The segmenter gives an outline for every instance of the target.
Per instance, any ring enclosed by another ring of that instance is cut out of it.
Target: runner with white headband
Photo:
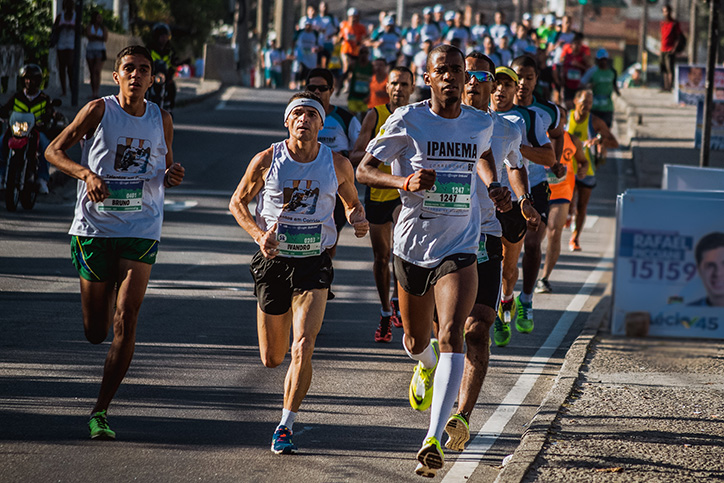
[[[333,278],[332,262],[328,251],[336,242],[337,233],[333,218],[336,195],[341,197],[347,219],[354,229],[356,237],[362,237],[368,232],[368,223],[354,183],[354,172],[349,160],[317,141],[324,122],[324,110],[316,94],[304,92],[294,95],[287,106],[284,117],[290,136],[254,156],[231,199],[229,207],[237,222],[259,244],[259,250],[251,260],[250,269],[254,282],[254,292],[258,302],[257,323],[261,359],[266,367],[275,367],[281,364],[290,348],[290,331],[292,332],[291,361],[286,376],[282,417],[274,433],[271,448],[276,454],[290,454],[298,451],[292,440],[292,429],[296,414],[310,386],[312,374],[311,360],[316,337],[322,325],[329,288]],[[256,200],[255,218],[249,210],[249,202]]]

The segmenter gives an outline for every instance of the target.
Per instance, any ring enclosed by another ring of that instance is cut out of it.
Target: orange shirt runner
[[[360,23],[353,24],[348,21],[342,21],[340,25],[340,35],[342,40],[341,53],[356,56],[359,54],[359,49],[362,42],[367,33],[366,28]]]
[[[577,167],[577,163],[575,157],[576,147],[569,132],[564,132],[564,144],[561,158],[561,162],[566,168],[566,173],[564,178],[557,178],[550,170],[546,170],[548,177],[548,181],[551,193],[550,198],[550,202],[570,202],[574,192]]]
[[[378,105],[387,104],[390,100],[386,90],[387,76],[386,76],[380,81],[378,81],[376,76],[373,74],[370,84],[370,98],[367,106],[371,109]]]

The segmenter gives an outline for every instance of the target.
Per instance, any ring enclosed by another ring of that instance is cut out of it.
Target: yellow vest
[[[584,144],[587,140],[595,138],[595,134],[592,126],[590,113],[586,118],[580,122],[575,121],[575,112],[572,110],[569,115],[567,130],[571,135],[578,137]],[[590,176],[595,176],[595,169],[590,150],[587,146],[584,151],[588,164],[588,170],[586,174]]]
[[[390,189],[370,188],[369,200],[379,202],[391,201],[399,198],[399,192],[395,189]],[[377,114],[377,121],[374,130],[374,138],[384,133],[384,132],[381,128],[391,114],[390,110],[386,104],[373,107]],[[377,168],[386,173],[391,174],[391,166],[383,163],[378,166]]]

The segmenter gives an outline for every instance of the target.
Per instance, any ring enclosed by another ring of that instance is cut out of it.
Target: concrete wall
[[[240,82],[239,74],[236,69],[236,62],[233,48],[229,46],[213,44],[205,44],[204,49],[204,80],[210,80],[219,81],[226,84],[236,84]]]

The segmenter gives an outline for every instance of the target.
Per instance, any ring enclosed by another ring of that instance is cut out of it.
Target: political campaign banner
[[[710,137],[710,150],[724,150],[724,100],[715,100],[712,104],[712,113]],[[695,148],[701,148],[703,136],[704,114],[704,100],[697,102],[697,110],[695,136]]]
[[[724,192],[665,191],[636,189],[620,194],[617,200],[617,223],[616,254],[614,266],[614,300],[611,330],[614,334],[625,334],[627,317],[646,314],[649,321],[648,332],[650,336],[724,339],[724,215]]]
[[[685,191],[724,191],[724,169],[718,168],[689,166],[679,165],[665,164],[662,179],[662,189],[666,190]]]
[[[706,90],[705,86],[706,76],[706,67],[702,65],[677,65],[675,84],[675,94],[677,102],[681,104],[694,105],[705,99]],[[713,98],[716,100],[724,100],[724,67],[716,67],[714,75],[714,89]]]

